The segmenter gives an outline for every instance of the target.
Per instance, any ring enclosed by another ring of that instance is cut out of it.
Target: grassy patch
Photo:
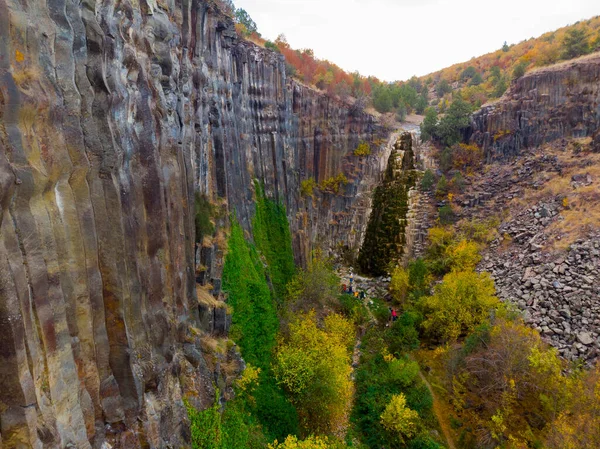
[[[286,291],[286,284],[291,280],[295,273],[295,266],[291,241],[291,234],[284,206],[266,197],[260,183],[255,183],[257,193],[256,204],[256,213],[253,223],[253,232],[257,248],[268,264],[268,273],[273,286],[276,300],[281,303]]]

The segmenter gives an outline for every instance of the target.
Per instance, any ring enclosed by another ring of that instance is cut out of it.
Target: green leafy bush
[[[416,311],[410,311],[402,314],[397,321],[393,322],[388,332],[389,351],[398,357],[407,352],[419,348],[419,337],[417,328],[422,320],[422,318]]]
[[[297,411],[276,382],[273,372],[269,370],[261,373],[259,386],[254,393],[255,404],[252,410],[262,425],[264,433],[269,441],[277,440],[282,441],[289,435],[299,435],[299,423]]]
[[[256,193],[256,214],[253,221],[253,232],[257,248],[267,261],[269,277],[273,286],[276,301],[281,302],[285,296],[287,284],[295,274],[295,265],[291,241],[291,234],[285,208],[282,204],[266,198],[263,188],[255,181]]]
[[[440,222],[442,225],[446,225],[450,224],[454,222],[456,217],[451,205],[449,204],[445,204],[445,205],[439,208],[438,211],[439,218]]]
[[[318,186],[317,185],[314,179],[314,178],[311,177],[302,181],[301,182],[301,195],[307,197],[312,197],[314,193],[314,189]]]
[[[334,306],[337,302],[339,296],[340,286],[340,279],[334,271],[330,261],[319,256],[315,255],[308,264],[307,268],[298,272],[290,281],[287,285],[286,307],[286,311],[295,315],[298,311],[322,310]]]
[[[274,43],[270,41],[266,41],[264,45],[265,48],[276,52],[279,53],[281,52],[278,46]]]
[[[448,183],[446,178],[443,174],[438,181],[435,194],[438,199],[444,199],[447,195],[449,191],[449,188]]]
[[[356,372],[356,383],[355,404],[351,417],[360,439],[368,448],[377,449],[384,447],[397,448],[409,446],[413,440],[420,440],[426,436],[421,433],[426,424],[435,419],[431,413],[432,399],[428,389],[422,384],[418,376],[418,365],[404,357],[392,357],[387,350],[387,345],[393,331],[387,331],[382,334],[380,330],[374,328],[368,331],[363,338],[363,343],[361,363]],[[396,432],[390,432],[384,425],[381,418],[393,397],[402,394],[405,398],[405,406],[417,412],[419,417],[413,421],[415,432],[410,435],[400,435]],[[392,329],[399,325],[395,324]],[[400,327],[407,324],[403,323]]]
[[[430,169],[427,169],[424,174],[420,184],[421,188],[421,190],[426,191],[430,191],[432,187],[435,182],[435,177],[433,173]]]
[[[204,236],[212,235],[215,230],[214,224],[210,221],[214,213],[213,207],[207,197],[208,196],[196,192],[195,197],[195,239],[198,244],[202,243]]]
[[[356,156],[367,156],[371,154],[371,149],[370,145],[366,142],[365,143],[364,141],[359,144],[357,148],[355,149],[353,154]]]
[[[320,187],[322,191],[333,193],[337,194],[340,193],[341,187],[349,182],[347,178],[343,173],[339,173],[337,176],[328,178],[322,181]]]
[[[246,242],[242,229],[238,222],[233,220],[223,272],[223,290],[228,293],[227,303],[233,308],[230,337],[239,344],[243,356],[246,361],[264,370],[269,368],[271,354],[276,342],[276,335],[279,325],[276,311],[265,276],[263,267],[255,248]]]

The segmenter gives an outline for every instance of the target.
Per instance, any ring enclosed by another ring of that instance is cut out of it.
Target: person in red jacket
[[[398,317],[397,314],[396,310],[394,309],[392,309],[392,321],[396,321]]]

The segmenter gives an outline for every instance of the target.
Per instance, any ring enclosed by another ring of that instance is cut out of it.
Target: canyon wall
[[[523,148],[531,148],[556,139],[571,137],[593,137],[595,149],[600,150],[600,83],[600,54],[597,53],[586,57],[535,70],[516,80],[502,98],[495,102],[484,106],[472,116],[471,140],[484,148],[488,160],[514,156]]]
[[[214,330],[199,314],[196,280],[213,286],[211,293],[220,299],[219,282],[229,217],[238,219],[251,236],[255,180],[264,185],[266,194],[287,206],[297,262],[303,263],[317,244],[330,249],[338,244],[359,246],[371,207],[370,192],[378,180],[391,150],[379,141],[386,135],[371,116],[286,78],[283,57],[239,39],[229,18],[205,1],[75,1],[0,0],[0,448],[88,448],[187,447],[189,440],[183,397],[188,397],[194,406],[205,407],[213,401],[214,385],[224,383],[220,365],[208,363],[199,338]],[[218,236],[195,245],[194,198],[201,193],[222,212],[214,218]],[[301,194],[301,180],[323,181],[344,172],[349,181],[338,194],[316,191],[313,196]],[[372,155],[360,158],[351,154],[361,140],[372,143]]]

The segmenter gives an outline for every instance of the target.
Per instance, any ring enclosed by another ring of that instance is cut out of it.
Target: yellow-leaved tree
[[[479,274],[473,271],[454,271],[444,276],[442,283],[436,286],[433,295],[424,299],[423,303],[426,319],[423,323],[424,330],[432,337],[445,341],[455,341],[461,336],[470,332],[488,319],[492,310],[500,308],[501,304],[495,294],[495,289],[493,281],[487,273]]]
[[[335,442],[333,443],[326,438],[315,436],[311,436],[303,440],[299,440],[294,436],[288,436],[283,443],[279,443],[276,441],[273,443],[268,445],[268,449],[333,449],[339,446]]]
[[[464,239],[451,244],[446,248],[446,253],[451,269],[455,271],[460,271],[473,270],[477,265],[481,259],[477,243]]]
[[[419,416],[417,412],[407,407],[405,394],[401,393],[393,396],[380,417],[382,425],[390,432],[396,434],[400,440],[402,442],[415,436],[418,432]]]
[[[301,423],[306,433],[327,434],[335,434],[346,425],[353,391],[353,385],[350,378],[351,349],[354,341],[354,329],[352,323],[339,315],[333,314],[326,317],[322,325],[318,323],[315,313],[311,311],[307,314],[299,316],[289,327],[289,335],[278,347],[274,369],[276,380],[289,394],[292,401],[297,408]]]
[[[546,447],[550,449],[573,449],[596,448],[600,447],[600,364],[595,369],[576,381],[573,386],[571,403],[569,408],[561,412],[550,428],[546,443]]]

